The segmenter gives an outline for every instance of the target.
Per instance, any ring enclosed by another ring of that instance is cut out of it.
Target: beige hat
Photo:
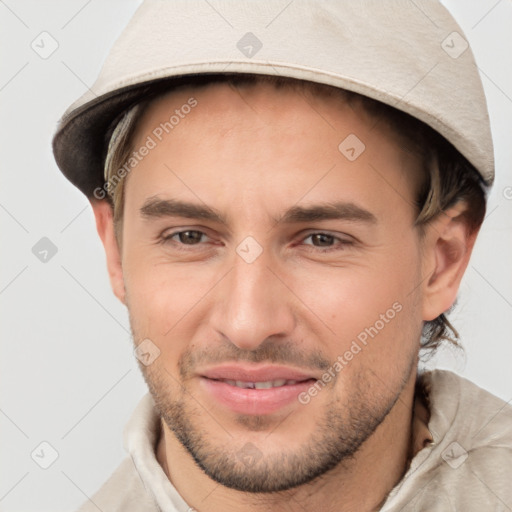
[[[475,166],[487,184],[491,184],[494,176],[493,147],[485,96],[474,58],[461,29],[446,9],[436,0],[145,0],[113,47],[95,84],[64,113],[54,137],[53,148],[57,164],[67,178],[88,196],[104,184],[103,169],[109,127],[121,112],[141,99],[156,87],[170,87],[169,79],[207,73],[251,73],[284,76],[326,84],[354,91],[395,107],[425,122],[445,137]]]

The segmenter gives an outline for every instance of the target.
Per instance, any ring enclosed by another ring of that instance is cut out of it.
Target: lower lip
[[[298,403],[298,395],[302,392],[306,391],[310,386],[314,384],[314,380],[310,380],[290,385],[286,385],[268,389],[247,389],[236,387],[221,381],[204,378],[201,378],[201,384],[206,390],[210,394],[221,404],[229,408],[235,413],[253,415],[262,415],[274,413],[294,402]]]

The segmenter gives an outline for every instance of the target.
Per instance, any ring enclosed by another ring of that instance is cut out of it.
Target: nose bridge
[[[294,315],[282,286],[279,288],[279,283],[269,268],[270,263],[269,258],[261,256],[250,263],[237,255],[235,259],[233,268],[222,282],[215,305],[215,313],[213,318],[214,328],[238,347],[248,350],[254,350],[270,336],[281,336],[289,334],[293,330],[294,322]]]

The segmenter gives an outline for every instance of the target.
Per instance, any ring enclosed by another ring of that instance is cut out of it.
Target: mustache
[[[299,349],[294,342],[278,342],[271,340],[265,340],[258,348],[251,350],[242,349],[228,342],[218,346],[213,346],[193,351],[188,349],[180,358],[178,364],[180,375],[184,380],[193,375],[197,367],[218,364],[237,362],[260,363],[272,363],[298,367],[303,369],[326,370],[333,364],[318,350],[305,351]]]

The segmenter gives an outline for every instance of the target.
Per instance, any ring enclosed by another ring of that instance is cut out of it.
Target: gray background
[[[0,502],[1,511],[48,511],[73,510],[102,484],[123,458],[122,429],[145,387],[133,357],[126,313],[110,291],[103,251],[95,231],[92,212],[85,198],[61,176],[51,155],[50,140],[58,119],[68,105],[92,85],[109,48],[140,2],[136,0],[106,0],[29,1],[0,0],[0,122],[1,157],[0,218],[2,236],[0,273],[1,343],[0,373],[2,381],[0,404],[1,449]],[[495,141],[497,179],[491,195],[487,217],[460,292],[459,304],[451,319],[461,332],[466,354],[443,350],[429,365],[453,369],[508,401],[512,400],[512,346],[510,333],[512,325],[512,159],[511,143],[512,125],[512,0],[448,0],[444,1],[460,23],[474,51],[488,99]],[[44,59],[37,52],[49,51],[57,43],[56,52]],[[49,250],[46,263],[35,256],[42,250]],[[234,44],[246,32],[234,30]],[[57,453],[58,457],[47,470],[39,466],[50,464]],[[54,256],[43,236],[51,240]],[[46,30],[51,36],[39,35]]]

